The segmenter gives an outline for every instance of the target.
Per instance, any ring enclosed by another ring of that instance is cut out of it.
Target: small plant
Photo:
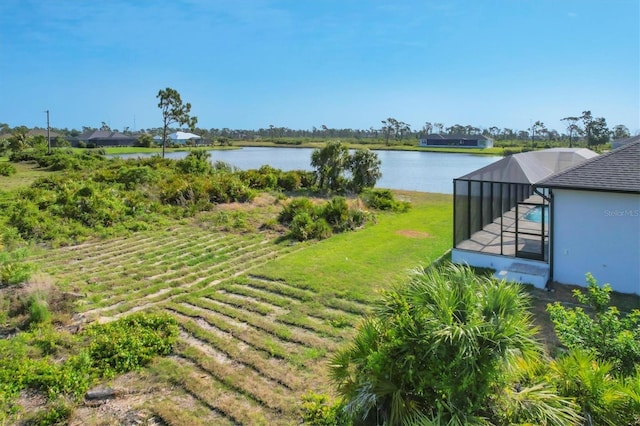
[[[303,396],[302,401],[303,418],[304,424],[314,426],[347,426],[352,425],[352,422],[345,413],[344,408],[344,403],[340,400],[333,401],[325,394],[317,394],[312,391]]]
[[[17,172],[16,168],[12,165],[8,163],[0,163],[0,176],[10,176],[16,173]]]
[[[30,278],[35,268],[33,264],[23,261],[27,254],[26,250],[23,249],[12,252],[0,252],[0,287],[15,285],[25,282]]]
[[[41,324],[49,322],[51,318],[51,313],[47,301],[38,296],[33,296],[30,298],[29,309],[29,315],[30,313],[29,322],[30,324],[35,325]]]

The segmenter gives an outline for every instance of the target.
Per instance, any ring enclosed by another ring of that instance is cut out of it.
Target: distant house
[[[615,291],[640,294],[640,137],[635,137],[616,149],[538,182],[535,186],[549,193],[550,200],[550,255],[551,263],[550,278],[556,282],[584,285],[586,272],[591,272],[600,284],[609,283]]]
[[[91,144],[97,147],[120,146],[133,146],[137,141],[137,137],[132,135],[126,135],[116,131],[104,130],[96,130],[92,131],[86,132],[75,138],[71,141],[73,146],[77,146],[80,141],[81,141],[88,145]]]
[[[186,132],[179,131],[172,133],[167,136],[167,141],[174,144],[197,144],[202,140],[201,136],[192,133]]]
[[[445,134],[431,134],[420,137],[420,146],[429,147],[450,147],[473,148],[488,148],[493,147],[493,139],[480,135],[467,135]]]
[[[612,149],[616,149],[621,147],[629,143],[635,142],[640,140],[640,135],[636,136],[622,139],[619,139],[612,141]]]
[[[47,137],[47,129],[37,128],[35,128],[28,131],[27,134],[28,137],[39,136]],[[49,131],[49,137],[53,140],[57,137],[61,137],[61,135],[53,131]]]

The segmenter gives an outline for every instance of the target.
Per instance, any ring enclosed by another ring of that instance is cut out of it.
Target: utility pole
[[[50,130],[50,122],[49,117],[50,119],[49,110],[46,110],[47,118],[47,138],[48,154],[51,154],[51,149]]]

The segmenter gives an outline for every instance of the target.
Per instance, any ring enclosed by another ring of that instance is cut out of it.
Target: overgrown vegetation
[[[15,403],[19,393],[25,389],[41,392],[51,403],[45,412],[24,414],[38,418],[38,424],[57,424],[72,415],[72,404],[78,401],[96,380],[144,367],[154,356],[170,353],[176,341],[178,330],[176,320],[165,314],[150,314],[138,313],[107,324],[95,324],[77,335],[55,330],[45,321],[39,322],[26,331],[6,339],[0,339],[0,421],[5,422],[11,414],[20,416],[19,407]]]
[[[40,178],[27,188],[20,189],[15,196],[0,200],[0,223],[5,225],[3,233],[23,240],[64,244],[82,240],[92,235],[110,235],[146,229],[155,225],[213,210],[216,205],[234,202],[250,202],[261,191],[291,192],[316,190],[313,173],[300,171],[284,172],[265,165],[258,170],[236,171],[226,164],[211,164],[208,151],[194,149],[183,160],[173,161],[156,157],[130,160],[107,159],[102,156],[88,152],[77,154],[70,151],[57,151],[51,155],[35,151],[21,151],[12,156],[12,161],[32,161],[51,170],[63,170],[65,173]],[[361,208],[347,209],[345,198],[331,200],[326,207],[308,211],[294,220],[280,222],[291,227],[291,238],[299,240],[328,237],[332,232],[342,232],[362,226],[369,216]]]
[[[334,233],[340,233],[361,227],[372,217],[370,213],[358,207],[350,207],[344,197],[337,196],[325,203],[315,204],[309,199],[305,197],[296,198],[284,206],[278,217],[279,222],[290,229],[290,237],[295,240],[302,241],[313,239],[322,239],[330,237]]]

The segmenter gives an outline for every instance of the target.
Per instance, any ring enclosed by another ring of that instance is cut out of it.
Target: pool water
[[[524,216],[524,218],[530,221],[538,223],[542,223],[542,213],[544,208],[545,223],[549,221],[549,217],[548,206],[535,206],[528,211]]]

